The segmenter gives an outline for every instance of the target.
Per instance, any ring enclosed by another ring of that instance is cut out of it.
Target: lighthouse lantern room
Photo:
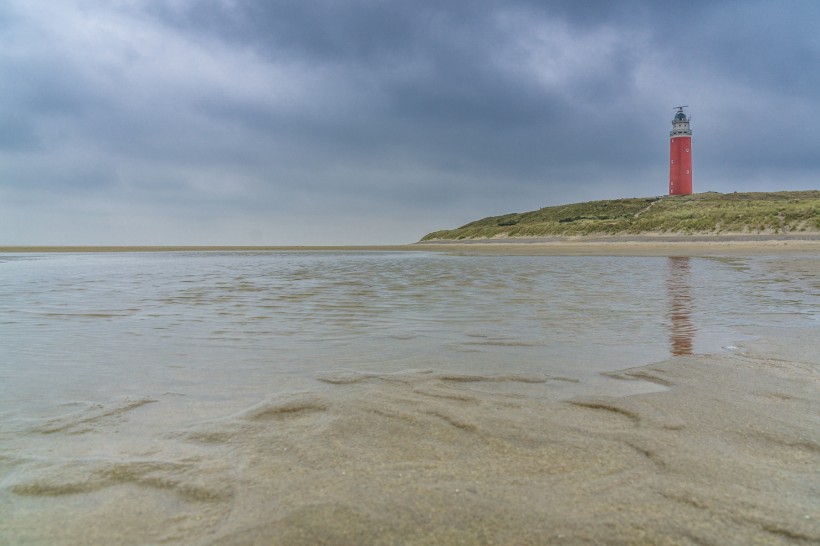
[[[673,128],[670,132],[670,162],[669,195],[692,195],[692,167],[691,140],[692,132],[689,124],[689,120],[683,110],[687,106],[679,106],[672,122]]]

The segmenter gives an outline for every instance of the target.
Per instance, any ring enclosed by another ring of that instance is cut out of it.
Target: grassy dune
[[[636,198],[589,202],[542,208],[536,211],[491,217],[472,222],[456,229],[436,231],[423,237],[421,241],[493,238],[502,237],[535,237],[638,234],[647,233],[670,234],[727,234],[734,233],[771,234],[820,232],[820,190],[799,191],[740,193],[723,194],[710,192],[687,196]]]

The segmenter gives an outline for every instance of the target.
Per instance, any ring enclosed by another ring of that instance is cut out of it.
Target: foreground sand
[[[815,330],[772,332],[772,340],[716,356],[686,356],[613,374],[612,382],[650,381],[658,391],[625,397],[561,398],[563,379],[538,376],[469,376],[417,370],[396,374],[322,373],[315,390],[273,398],[227,416],[180,425],[163,410],[164,400],[133,400],[31,425],[28,457],[0,459],[0,542],[8,544],[565,544],[807,544],[820,542],[820,399],[818,395],[820,350]]]

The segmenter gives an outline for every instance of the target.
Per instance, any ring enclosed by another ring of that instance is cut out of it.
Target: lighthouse
[[[683,110],[687,106],[679,106],[672,122],[673,127],[670,133],[670,162],[669,195],[692,195],[692,169],[691,138],[692,132],[689,124],[689,120]]]

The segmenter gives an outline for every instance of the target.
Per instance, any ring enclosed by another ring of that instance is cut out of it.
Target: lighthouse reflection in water
[[[692,354],[694,336],[697,330],[692,322],[692,310],[693,304],[690,259],[688,256],[668,257],[666,285],[668,305],[667,317],[670,324],[670,351],[674,356],[688,355]]]

